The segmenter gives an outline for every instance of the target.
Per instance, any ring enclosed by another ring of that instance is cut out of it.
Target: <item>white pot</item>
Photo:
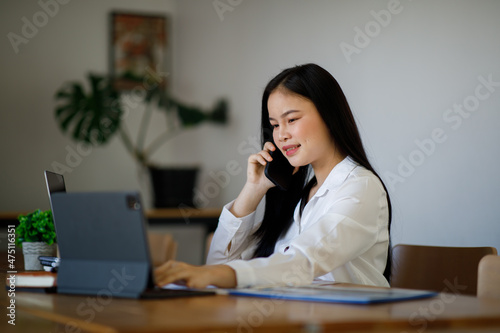
[[[49,245],[44,242],[23,242],[22,247],[23,251],[24,259],[25,270],[44,270],[38,258],[40,256],[55,256],[57,251],[57,245],[55,244]]]

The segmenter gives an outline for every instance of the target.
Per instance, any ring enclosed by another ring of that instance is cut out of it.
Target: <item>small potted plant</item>
[[[57,247],[56,243],[57,239],[51,210],[43,211],[37,208],[37,210],[26,215],[19,215],[18,219],[19,224],[16,228],[16,245],[22,248],[24,257],[25,270],[42,270],[43,268],[38,259],[39,256],[55,256],[57,251]]]

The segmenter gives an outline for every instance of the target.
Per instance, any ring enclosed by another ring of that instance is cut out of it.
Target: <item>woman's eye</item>
[[[295,119],[291,119],[287,122],[291,123],[296,121],[298,119],[293,118]]]
[[[274,124],[271,124],[272,128],[276,129],[277,128],[280,126],[276,124],[272,125]]]

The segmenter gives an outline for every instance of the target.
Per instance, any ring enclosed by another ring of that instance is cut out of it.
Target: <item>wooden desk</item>
[[[385,332],[500,332],[500,300],[480,300],[470,296],[443,294],[429,299],[374,305],[346,305],[224,296],[212,296],[159,300],[110,299],[105,297],[76,296],[17,292],[16,297],[16,327],[7,324],[7,319],[3,316],[0,326],[0,331],[11,328],[13,332],[50,332],[54,333],[71,332],[261,332]],[[5,295],[2,303],[9,301]]]

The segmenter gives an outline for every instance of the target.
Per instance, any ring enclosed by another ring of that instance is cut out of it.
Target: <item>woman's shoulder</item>
[[[339,180],[343,181],[356,178],[358,179],[363,178],[372,179],[370,178],[379,179],[374,173],[363,166],[354,161],[350,156],[348,156],[334,167],[330,173],[329,178],[338,182]]]
[[[332,190],[335,192],[342,188],[355,186],[357,188],[372,188],[380,191],[384,191],[384,188],[380,179],[375,173],[357,163],[348,156],[342,161],[334,167],[324,184],[324,190]]]
[[[372,171],[360,165],[356,165],[356,166],[349,175],[346,179],[346,181],[358,182],[364,184],[368,187],[373,187],[381,191],[385,192],[382,182],[378,176]]]

